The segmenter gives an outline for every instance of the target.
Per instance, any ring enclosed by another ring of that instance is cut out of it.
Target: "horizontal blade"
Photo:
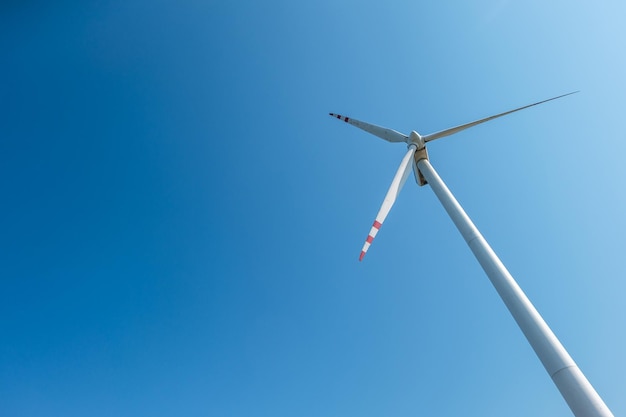
[[[579,92],[577,91],[573,92],[562,95],[528,105],[505,112],[458,126],[454,127],[434,133],[424,136],[424,141],[427,142],[447,136],[457,133],[461,131],[485,122],[510,114],[524,109],[544,103],[553,100],[573,94]]]
[[[413,156],[416,150],[415,146],[410,146],[408,151],[402,160],[384,200],[362,249],[359,259],[361,261],[365,255],[379,230],[391,209],[411,170]]]
[[[329,115],[359,128],[365,131],[381,138],[390,142],[407,142],[408,136],[391,129],[386,128],[364,122],[337,114],[333,113],[329,113]]]

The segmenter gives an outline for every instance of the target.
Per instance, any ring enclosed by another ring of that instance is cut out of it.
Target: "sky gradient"
[[[363,262],[358,262],[359,251],[405,150],[327,116],[331,111],[405,132],[429,133],[574,90],[581,92],[508,116],[428,145],[430,161],[615,415],[626,415],[625,252],[626,219],[624,110],[626,106],[625,5],[615,0],[590,3],[490,0],[470,2],[253,2],[105,0],[101,1],[10,2],[0,7],[0,196],[0,415],[5,416],[364,416],[567,416],[571,413],[431,190],[409,180]]]

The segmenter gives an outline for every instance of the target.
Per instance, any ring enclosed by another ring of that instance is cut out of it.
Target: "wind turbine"
[[[468,245],[550,376],[573,413],[577,417],[614,416],[519,286],[468,216],[430,163],[426,148],[427,143],[459,132],[482,123],[540,104],[576,93],[572,92],[457,126],[423,136],[413,130],[408,136],[394,130],[367,123],[334,113],[328,113],[334,117],[390,142],[407,143],[408,150],[401,162],[364,244],[359,259],[362,260],[390,211],[412,168],[417,182],[420,186],[429,184]]]

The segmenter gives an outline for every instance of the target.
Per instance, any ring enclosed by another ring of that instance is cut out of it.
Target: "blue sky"
[[[327,117],[333,111],[398,130],[428,133],[573,90],[582,92],[472,129],[428,146],[431,162],[616,416],[626,414],[626,335],[624,242],[626,223],[623,111],[626,107],[625,6],[620,2],[516,2],[501,0],[465,2],[225,2],[128,0],[122,1],[11,2],[0,7],[0,195],[0,413],[4,416],[367,416],[464,415],[487,416],[569,416],[569,410],[431,190],[408,182],[363,263],[357,262],[360,248],[405,150]]]

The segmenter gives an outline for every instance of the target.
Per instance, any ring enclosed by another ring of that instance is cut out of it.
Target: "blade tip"
[[[361,253],[359,257],[359,261],[362,261],[364,257],[366,252],[365,251],[361,251]]]

